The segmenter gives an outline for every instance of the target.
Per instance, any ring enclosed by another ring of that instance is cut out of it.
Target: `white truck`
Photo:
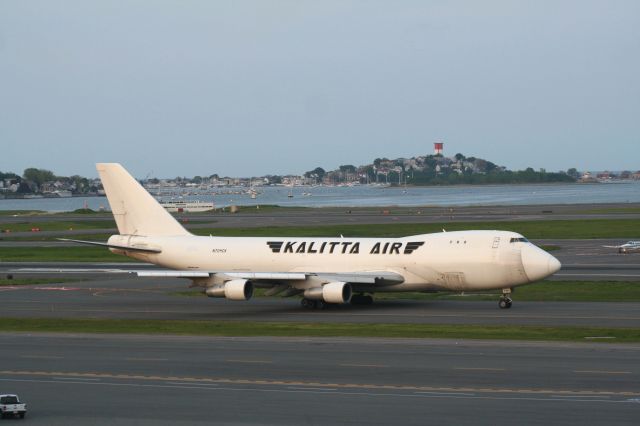
[[[2,394],[0,397],[0,413],[2,418],[19,416],[20,418],[24,418],[26,414],[26,403],[21,403],[17,395],[13,394]]]

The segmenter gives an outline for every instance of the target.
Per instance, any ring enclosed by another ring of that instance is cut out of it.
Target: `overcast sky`
[[[167,177],[218,174],[236,176],[301,173],[319,166],[330,170],[342,164],[365,164],[377,157],[407,157],[432,153],[434,141],[444,141],[445,156],[457,153],[484,158],[513,169],[530,167],[562,170],[640,169],[640,1],[388,1],[300,1],[100,1],[0,0],[0,171],[22,172],[27,167],[47,168],[61,175],[96,176],[95,162],[122,162],[136,177]]]

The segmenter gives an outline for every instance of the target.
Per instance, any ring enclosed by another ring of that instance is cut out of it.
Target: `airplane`
[[[640,252],[640,241],[627,241],[629,242],[619,245],[615,246],[605,245],[602,247],[609,248],[614,248],[618,249],[618,253],[625,254],[637,252]]]
[[[498,307],[506,309],[512,306],[512,288],[541,280],[560,270],[561,264],[556,258],[531,243],[523,236],[515,232],[479,230],[433,233],[396,238],[352,238],[341,236],[333,238],[248,237],[193,236],[151,196],[119,163],[100,163],[96,166],[120,234],[111,236],[106,243],[76,240],[69,241],[106,247],[112,252],[161,266],[163,270],[131,271],[142,277],[174,277],[191,279],[193,285],[203,287],[207,296],[245,302],[252,297],[254,288],[266,288],[265,295],[302,296],[301,305],[307,308],[323,308],[330,304],[372,304],[372,294],[382,292],[427,292],[438,291],[461,292],[502,289]]]

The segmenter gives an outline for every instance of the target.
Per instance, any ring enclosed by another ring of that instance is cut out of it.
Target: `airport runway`
[[[28,404],[28,424],[64,425],[71,424],[113,425],[204,424],[283,425],[357,424],[376,425],[402,424],[509,425],[561,424],[566,425],[636,425],[640,416],[640,345],[619,345],[449,340],[284,338],[226,338],[161,336],[29,335],[0,333],[0,386],[3,391],[18,393]]]
[[[338,305],[326,310],[308,310],[300,307],[299,298],[255,298],[247,302],[237,302],[201,296],[182,296],[175,293],[188,291],[188,280],[112,276],[105,279],[59,284],[7,287],[0,287],[0,303],[3,317],[92,318],[262,321],[295,322],[382,323],[467,324],[487,324],[520,325],[636,327],[640,324],[640,303],[532,302],[518,301],[517,291],[514,295],[514,308],[507,310],[499,309],[496,301],[432,300],[413,300],[377,301],[371,306]]]
[[[311,424],[421,424],[492,425],[507,424],[632,425],[640,420],[640,345],[405,339],[229,338],[156,336],[42,335],[30,333],[0,333],[0,392],[17,392],[29,403],[29,423],[53,425],[80,424]],[[246,302],[176,295],[188,291],[189,280],[137,278],[126,274],[107,275],[91,273],[66,275],[84,281],[28,286],[0,287],[1,317],[94,318],[379,323],[470,324],[636,327],[640,324],[640,303],[521,302],[515,292],[513,309],[499,310],[496,302],[427,300],[378,301],[372,306],[337,306],[325,311],[311,311],[300,308],[298,298],[259,298]],[[245,226],[405,222],[455,220],[513,220],[578,217],[580,213],[567,208],[531,206],[517,211],[492,211],[488,208],[384,215],[378,212],[307,214],[228,215],[212,226]],[[553,279],[617,280],[640,281],[640,255],[622,255],[601,246],[620,244],[622,240],[541,240],[534,243],[561,247],[551,253],[560,259],[564,267]],[[23,267],[145,269],[154,267],[140,264],[37,263],[31,264],[0,263],[0,277]],[[52,243],[2,241],[0,246],[25,247]]]

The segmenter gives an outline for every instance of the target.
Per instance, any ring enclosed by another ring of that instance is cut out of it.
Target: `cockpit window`
[[[527,239],[523,237],[518,237],[520,238],[512,238],[510,239],[510,243],[523,242],[528,242],[528,240]]]

